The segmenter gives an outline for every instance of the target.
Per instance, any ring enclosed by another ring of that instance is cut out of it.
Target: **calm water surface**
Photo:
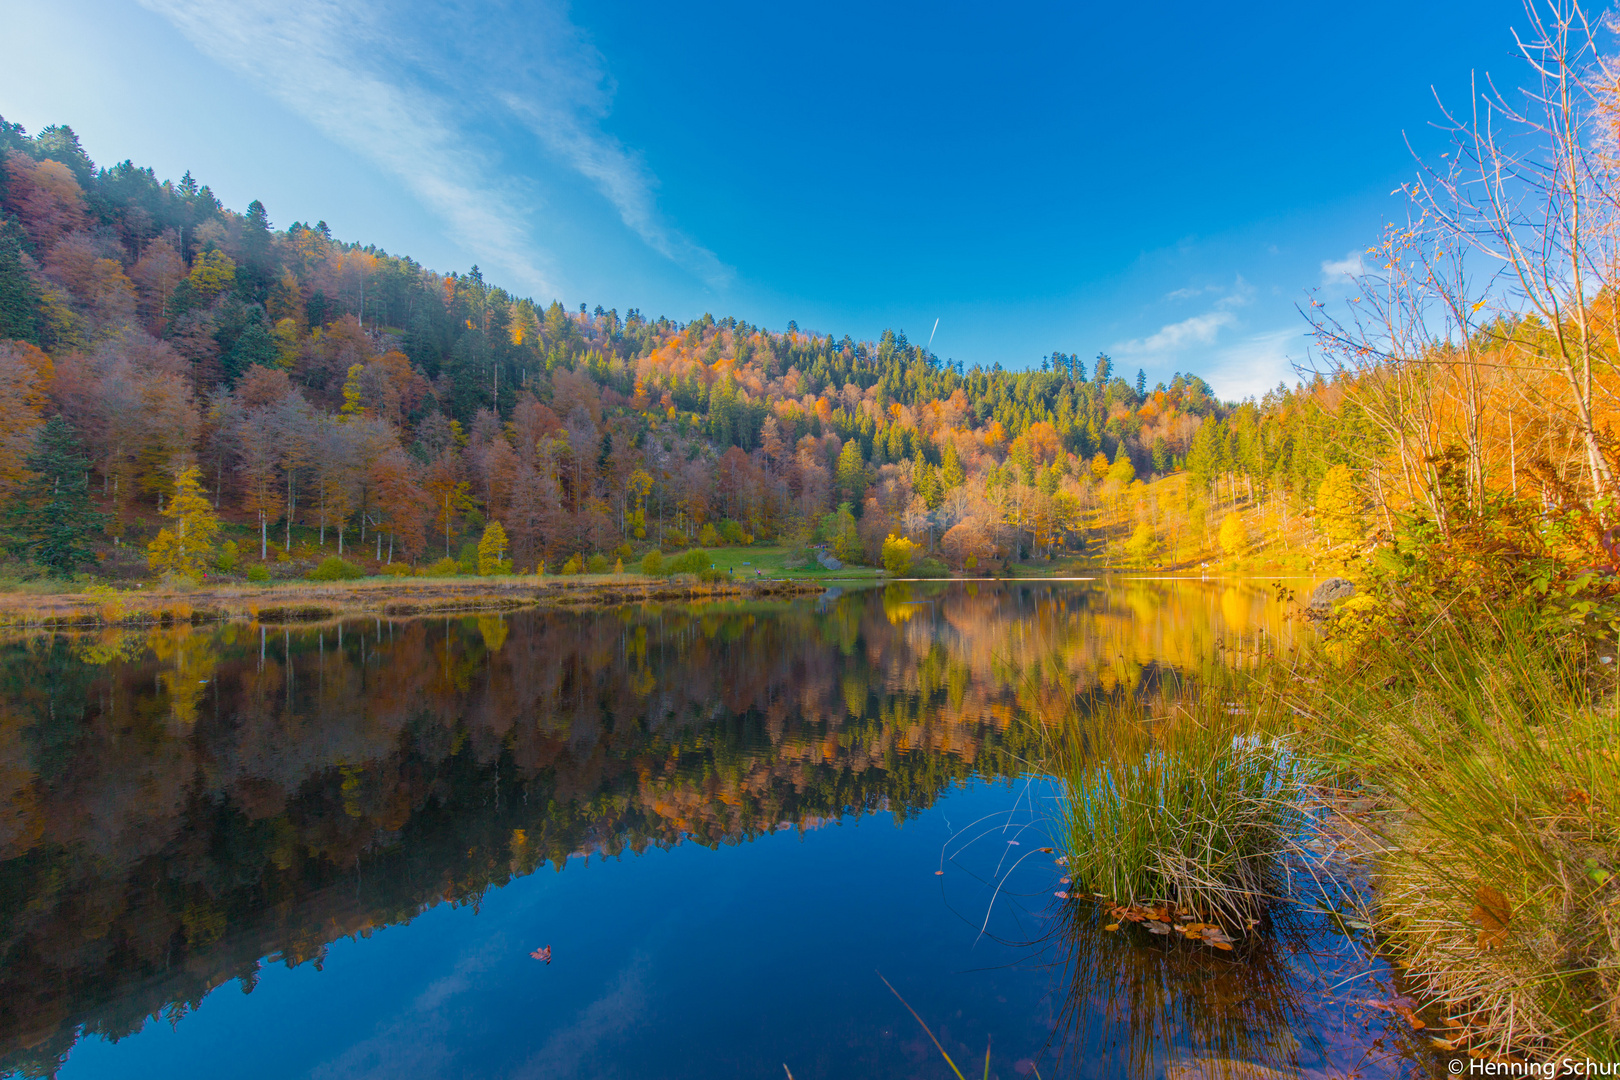
[[[335,624],[297,629],[243,625],[9,640],[0,653],[0,1075],[82,1077],[783,1077],[948,1077],[928,1036],[879,977],[887,978],[968,1073],[1009,1077],[1430,1077],[1435,1067],[1387,1003],[1397,994],[1387,970],[1322,916],[1300,911],[1234,955],[1102,928],[1091,907],[1053,898],[1064,885],[1047,845],[1056,791],[1039,773],[1038,717],[1059,711],[1027,673],[1064,668],[1079,685],[1126,693],[1223,651],[1233,659],[1292,633],[1286,612],[1259,583],[1119,580],[1063,583],[901,585],[776,605],[710,605]]]

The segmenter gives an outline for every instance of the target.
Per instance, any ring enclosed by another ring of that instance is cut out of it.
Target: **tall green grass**
[[[1065,792],[1062,827],[1069,868],[1076,887],[1121,904],[1169,904],[1241,928],[1285,891],[1285,858],[1296,849],[1310,817],[1302,793],[1309,771],[1274,703],[1231,674],[1215,674],[1193,687],[1184,685],[1146,702],[1129,695],[1095,695],[1083,701],[1053,739],[1053,759]]]
[[[1455,1034],[1469,1049],[1523,1050],[1553,1058],[1572,1052],[1603,1060],[1620,1059],[1620,709],[1614,693],[1614,648],[1523,608],[1505,607],[1463,618],[1439,607],[1393,632],[1368,625],[1350,641],[1344,661],[1308,664],[1289,685],[1290,707],[1304,717],[1314,751],[1336,768],[1344,784],[1359,784],[1383,809],[1367,835],[1377,850],[1380,927],[1409,964],[1410,979],[1467,1024]]]

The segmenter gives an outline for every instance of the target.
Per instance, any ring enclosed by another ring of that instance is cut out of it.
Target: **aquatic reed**
[[[1274,704],[1223,676],[1196,689],[1182,685],[1145,703],[1132,695],[1095,695],[1083,701],[1053,739],[1054,759],[1065,790],[1062,831],[1066,838],[1067,864],[1076,889],[1122,904],[1164,904],[1239,928],[1258,918],[1283,889],[1284,861],[1306,829],[1308,814],[1302,794],[1307,772],[1283,725],[1276,722]]]

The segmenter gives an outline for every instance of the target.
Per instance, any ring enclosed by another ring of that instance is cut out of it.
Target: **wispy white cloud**
[[[1236,322],[1236,315],[1228,309],[1216,309],[1164,326],[1148,337],[1120,343],[1113,348],[1115,352],[1128,355],[1139,354],[1149,355],[1163,353],[1193,345],[1209,345],[1214,342],[1220,330]]]
[[[1252,301],[1254,289],[1239,275],[1232,286],[1207,286],[1201,289],[1176,290],[1166,296],[1169,301],[1216,293],[1221,294],[1208,311],[1163,326],[1156,332],[1143,338],[1116,343],[1111,351],[1123,355],[1154,356],[1192,347],[1213,345],[1222,330],[1238,323],[1237,310]]]
[[[1303,331],[1297,327],[1253,334],[1218,349],[1210,357],[1212,363],[1206,378],[1219,397],[1228,400],[1240,400],[1249,396],[1260,397],[1281,383],[1291,383],[1295,379],[1294,361],[1305,353],[1307,342]]]
[[[516,126],[528,131],[548,155],[586,180],[614,207],[623,223],[652,249],[718,288],[732,273],[713,255],[665,222],[656,204],[656,178],[635,153],[601,129],[614,93],[604,60],[556,1],[522,7],[449,4],[422,10],[367,0],[140,0],[169,20],[204,54],[252,78],[335,141],[366,156],[399,179],[418,199],[442,217],[474,255],[543,294],[558,295],[556,262],[533,241],[530,216],[535,196],[515,182],[503,179],[496,153],[472,133],[473,127]]]
[[[1358,251],[1351,251],[1343,259],[1333,260],[1324,260],[1321,264],[1322,286],[1326,288],[1343,287],[1350,285],[1350,279],[1364,274],[1366,270],[1362,253]]]

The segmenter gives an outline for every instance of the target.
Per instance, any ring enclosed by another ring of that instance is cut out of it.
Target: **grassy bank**
[[[1317,647],[1270,657],[1249,669],[1218,668],[1147,701],[1125,696],[1080,703],[1055,745],[1054,760],[1068,792],[1063,828],[1075,890],[1103,895],[1113,907],[1193,912],[1239,935],[1276,904],[1332,904],[1312,854],[1330,848],[1369,867],[1374,890],[1370,921],[1412,990],[1428,1002],[1429,1032],[1442,1048],[1486,1057],[1556,1059],[1571,1054],[1602,1060],[1620,1059],[1620,701],[1614,693],[1613,647],[1580,632],[1568,618],[1510,604],[1460,608],[1414,604],[1397,617],[1368,605],[1340,617]]]
[[[625,574],[558,577],[379,577],[340,582],[289,582],[266,585],[237,584],[119,589],[104,586],[48,588],[41,584],[0,594],[0,625],[14,627],[172,624],[246,618],[269,622],[307,621],[354,616],[406,616],[438,613],[511,610],[533,607],[575,607],[717,599],[735,600],[780,598],[819,593],[823,586],[811,582],[778,580],[705,582]]]

